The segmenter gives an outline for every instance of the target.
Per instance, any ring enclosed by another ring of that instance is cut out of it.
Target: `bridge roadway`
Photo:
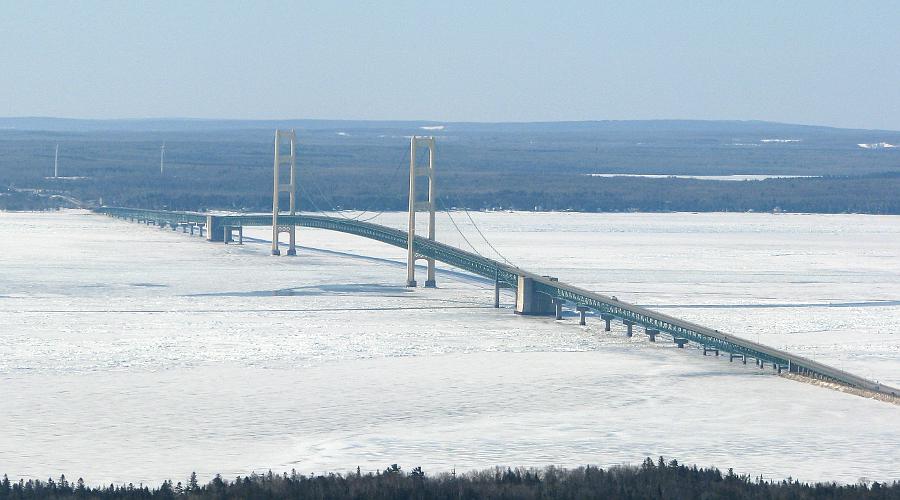
[[[417,254],[490,279],[509,288],[518,288],[520,277],[532,280],[533,291],[555,300],[597,312],[604,318],[609,317],[644,327],[648,333],[657,332],[698,344],[704,348],[724,352],[742,359],[753,358],[761,368],[770,363],[774,368],[856,388],[893,396],[900,396],[900,390],[809,359],[641,307],[530,272],[441,243],[417,236],[413,245]],[[212,214],[192,212],[161,211],[101,206],[96,212],[119,218],[153,223],[161,227],[191,224],[206,227],[210,239],[217,239],[216,234],[221,231],[225,239],[230,238],[232,228],[252,226],[272,226],[272,216],[265,214]],[[335,217],[311,215],[279,215],[279,224],[324,229],[361,236],[406,249],[407,245],[407,232],[377,224]]]

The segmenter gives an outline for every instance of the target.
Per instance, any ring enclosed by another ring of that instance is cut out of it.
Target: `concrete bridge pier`
[[[556,309],[551,297],[547,294],[536,292],[533,279],[519,274],[518,279],[515,313],[525,315],[536,315],[547,316],[555,314]]]
[[[611,331],[611,321],[615,318],[611,315],[607,314],[601,314],[601,319],[605,322],[604,331],[608,331],[607,332]]]
[[[649,338],[650,342],[656,342],[656,336],[660,333],[659,330],[655,329],[651,329],[647,328],[649,329],[645,329],[645,331]]]
[[[436,288],[435,269],[435,263],[434,259],[426,259],[427,263],[427,275],[428,277],[425,282],[424,285],[425,288]]]
[[[238,244],[241,245],[243,244],[243,235],[242,226],[229,226],[223,226],[223,240],[225,244],[227,244],[234,241],[234,233],[237,232],[238,236]]]
[[[555,312],[555,319],[558,320],[562,320],[562,308],[563,304],[561,300],[557,299],[552,299],[552,302],[554,306]]]
[[[745,363],[746,365],[746,356],[742,354],[738,354],[730,353],[729,356],[729,362],[733,362],[734,359],[741,359],[744,365]]]
[[[719,356],[719,349],[705,346],[703,348],[703,355],[706,356],[708,352],[712,352],[713,353],[717,356]]]
[[[586,313],[588,309],[586,306],[580,305],[576,307],[576,309],[580,315],[580,319],[579,324],[582,326],[586,326]]]
[[[635,323],[633,321],[625,320],[624,319],[623,323],[626,327],[626,336],[628,337],[632,337],[633,335],[633,327]]]
[[[206,219],[207,237],[207,241],[214,242],[225,242],[224,222],[222,216],[207,215]],[[202,237],[202,230],[201,235]]]
[[[673,338],[673,342],[678,346],[676,347],[683,349],[688,340],[683,338]]]

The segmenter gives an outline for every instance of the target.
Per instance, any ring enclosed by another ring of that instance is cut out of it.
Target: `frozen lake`
[[[372,240],[300,227],[298,257],[270,257],[265,227],[248,231],[245,246],[209,243],[196,237],[79,212],[50,214],[0,213],[0,430],[0,471],[13,477],[83,476],[88,483],[183,480],[194,470],[204,478],[218,472],[228,477],[257,470],[314,472],[382,469],[392,463],[433,471],[508,465],[563,465],[635,463],[656,455],[771,477],[848,481],[900,479],[900,407],[780,378],[766,371],[635,337],[627,340],[620,324],[607,334],[598,318],[580,328],[572,315],[563,322],[514,316],[510,291],[504,295],[504,309],[492,309],[493,284],[438,264],[438,290],[405,289],[405,251]],[[495,247],[518,266],[822,361],[897,386],[900,379],[900,217],[863,215],[472,213]],[[454,219],[479,252],[496,258],[462,213]],[[468,246],[445,217],[439,219],[438,239],[464,248]],[[386,214],[375,221],[402,228],[406,214]]]

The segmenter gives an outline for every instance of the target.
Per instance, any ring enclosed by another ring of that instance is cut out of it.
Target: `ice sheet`
[[[769,372],[634,337],[626,340],[620,324],[607,334],[598,319],[581,328],[570,314],[564,322],[513,316],[508,291],[501,310],[492,309],[492,283],[440,266],[437,290],[405,289],[405,251],[350,235],[301,228],[297,258],[269,256],[266,229],[247,230],[245,246],[209,243],[195,237],[78,212],[52,214],[0,214],[4,232],[0,240],[0,467],[12,477],[82,476],[90,483],[183,480],[195,469],[203,477],[295,468],[304,473],[421,465],[428,471],[509,465],[638,463],[649,454],[773,477],[847,481],[900,479],[895,465],[900,449],[899,407],[775,377]],[[472,213],[474,219],[502,254],[521,267],[815,358],[895,385],[900,384],[900,217],[744,214],[572,214]],[[463,213],[456,220],[481,253],[491,254]],[[437,231],[441,241],[466,245],[444,217]],[[384,214],[378,221],[402,228],[405,214]]]

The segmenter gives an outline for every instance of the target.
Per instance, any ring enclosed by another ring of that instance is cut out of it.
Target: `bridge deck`
[[[441,243],[417,236],[414,245],[416,253],[487,278],[494,279],[513,288],[518,287],[518,276],[533,279],[536,292],[545,294],[555,299],[566,302],[667,334],[675,338],[682,338],[706,347],[754,358],[761,362],[777,365],[796,373],[802,373],[821,379],[875,392],[896,396],[900,395],[900,390],[809,359],[641,307],[557,281]],[[103,207],[96,211],[111,216],[155,221],[159,225],[184,223],[207,224],[213,220],[218,227],[271,226],[272,216],[263,214],[209,214],[190,212],[172,212],[110,207]],[[325,229],[352,234],[376,240],[402,248],[407,248],[407,232],[376,224],[334,217],[307,215],[286,216],[279,215],[279,224]]]

